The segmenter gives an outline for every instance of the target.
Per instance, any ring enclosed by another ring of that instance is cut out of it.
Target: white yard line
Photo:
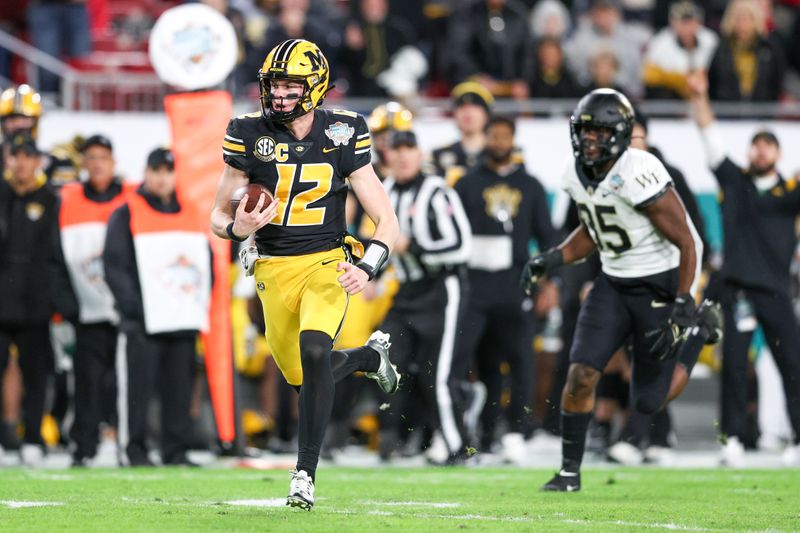
[[[373,506],[404,507],[417,507],[440,508],[454,508],[461,507],[461,503],[455,502],[436,502],[414,501],[389,501],[367,500],[362,500],[357,502],[362,505]]]
[[[238,506],[269,508],[273,508],[276,507],[281,508],[286,506],[286,497],[282,498],[260,499],[247,499],[221,502],[227,505]]]
[[[55,506],[60,506],[65,505],[61,502],[53,502],[31,501],[0,500],[0,506],[4,506],[11,509],[28,508],[42,507]]]
[[[670,523],[650,523],[632,522],[620,520],[602,520],[598,521],[588,520],[564,519],[564,523],[585,525],[595,527],[599,525],[615,525],[627,527],[654,529],[660,529],[686,531],[715,531],[717,530],[707,528]]]

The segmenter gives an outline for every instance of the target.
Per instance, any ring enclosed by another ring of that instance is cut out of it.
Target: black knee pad
[[[327,372],[330,372],[331,362],[331,350],[333,347],[333,341],[328,334],[320,331],[304,331],[300,333],[300,361],[303,366],[303,373],[309,375],[315,375],[327,368]]]
[[[325,358],[329,358],[333,345],[333,341],[330,336],[325,333],[318,331],[304,331],[300,333],[299,339],[301,358],[304,366],[308,362],[315,363]]]

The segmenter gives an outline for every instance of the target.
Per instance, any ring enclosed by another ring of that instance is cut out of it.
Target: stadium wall
[[[143,171],[146,154],[156,146],[169,141],[169,127],[165,115],[158,113],[80,113],[51,111],[43,115],[40,128],[41,148],[48,149],[77,135],[105,134],[113,141],[118,171],[128,179],[139,180]],[[528,170],[539,178],[548,190],[557,190],[560,175],[571,150],[569,142],[568,125],[564,118],[542,119],[523,118],[518,121],[517,141],[524,151]],[[713,193],[717,188],[713,177],[707,168],[700,137],[694,124],[688,120],[654,120],[650,120],[650,141],[660,149],[671,163],[683,171],[696,194]],[[783,158],[778,168],[787,176],[800,171],[800,151],[791,149],[791,141],[800,138],[800,123],[778,122],[737,121],[726,122],[720,130],[732,160],[744,166],[749,141],[754,131],[765,126],[771,128],[783,142]],[[453,142],[457,137],[457,131],[452,121],[445,118],[424,118],[416,121],[415,127],[423,147],[437,147]]]

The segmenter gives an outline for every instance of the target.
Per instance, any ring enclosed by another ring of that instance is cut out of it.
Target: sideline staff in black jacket
[[[43,454],[40,430],[44,406],[47,380],[53,368],[53,356],[49,333],[49,323],[52,313],[47,267],[56,197],[46,183],[46,178],[41,169],[42,158],[33,138],[25,135],[11,139],[4,177],[0,182],[0,377],[7,366],[10,344],[17,344],[25,391],[23,402],[25,435],[21,453],[24,464],[35,465]]]
[[[727,157],[718,133],[708,97],[708,80],[700,73],[689,77],[692,111],[705,145],[709,165],[718,181],[721,191],[721,205],[724,236],[724,262],[720,272],[720,301],[723,307],[725,335],[723,345],[722,392],[722,432],[729,436],[722,458],[730,466],[740,466],[743,460],[741,441],[744,435],[747,397],[747,359],[754,328],[753,316],[745,317],[744,309],[750,308],[764,330],[766,339],[782,378],[790,422],[794,430],[794,446],[789,448],[785,458],[797,462],[800,442],[800,328],[795,317],[790,292],[790,263],[796,247],[795,220],[800,212],[800,188],[794,180],[786,181],[777,171],[775,166],[780,156],[779,141],[773,133],[762,130],[753,136],[749,152],[749,168],[740,169]]]
[[[481,416],[482,431],[481,448],[488,451],[493,441],[494,427],[499,413],[501,385],[500,364],[505,357],[511,367],[512,397],[508,410],[509,430],[515,435],[506,439],[510,448],[521,449],[521,436],[527,436],[532,429],[525,408],[531,396],[534,371],[532,345],[534,331],[533,304],[522,292],[518,283],[529,256],[530,241],[535,238],[540,249],[548,249],[557,244],[557,236],[552,226],[544,187],[513,160],[515,125],[512,119],[495,116],[487,125],[487,144],[484,155],[484,161],[458,182],[455,188],[463,203],[473,231],[473,252],[469,262],[469,279],[471,295],[461,341],[463,350],[471,357],[477,354],[477,365],[481,379],[487,386],[487,401]],[[551,285],[547,291],[556,291]]]

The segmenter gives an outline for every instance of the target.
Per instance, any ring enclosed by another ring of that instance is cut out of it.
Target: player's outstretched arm
[[[645,213],[658,231],[680,250],[678,296],[690,294],[697,274],[698,257],[702,254],[702,243],[697,241],[687,221],[688,216],[682,202],[674,189],[670,187],[667,192],[650,205],[644,208]]]
[[[521,282],[524,291],[529,295],[533,294],[534,287],[543,276],[553,269],[565,264],[570,264],[582,260],[596,249],[596,245],[592,239],[586,227],[582,222],[559,246],[548,251],[531,258],[526,265],[523,271]]]
[[[705,128],[715,121],[715,118],[710,103],[708,92],[708,83],[707,74],[703,71],[695,71],[687,74],[686,79],[690,94],[690,100],[691,114],[696,123],[701,129]]]
[[[235,190],[246,185],[249,180],[244,172],[226,165],[219,183],[214,206],[211,213],[211,226],[213,233],[222,238],[228,239],[243,240],[266,224],[276,216],[278,202],[277,197],[263,212],[262,209],[267,197],[262,194],[255,209],[249,212],[245,210],[248,200],[247,194],[243,196],[235,214],[231,211],[230,200]]]
[[[399,235],[399,223],[386,193],[372,166],[367,164],[352,173],[349,178],[354,193],[367,214],[376,226],[375,232],[371,243],[365,252],[365,256],[355,265],[343,262],[338,264],[338,270],[343,271],[343,275],[339,277],[339,281],[343,288],[350,294],[355,294],[361,291],[366,285],[378,272],[392,250]]]

